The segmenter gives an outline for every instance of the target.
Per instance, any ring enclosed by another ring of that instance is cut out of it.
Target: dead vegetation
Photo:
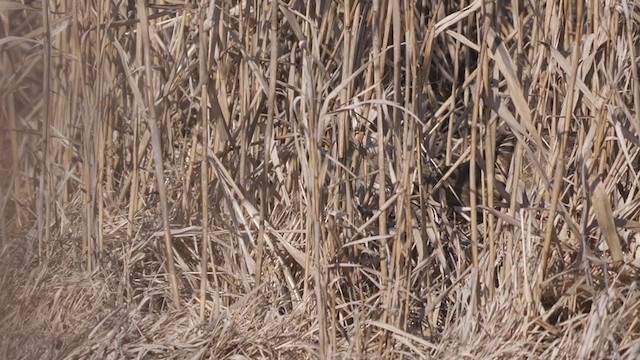
[[[639,293],[637,289],[640,148],[639,9],[637,3],[625,1],[307,1],[60,1],[0,2],[1,184],[0,358],[140,359],[367,358],[507,359],[522,358],[636,359],[640,356]]]

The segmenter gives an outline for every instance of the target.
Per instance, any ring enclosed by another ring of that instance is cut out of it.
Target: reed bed
[[[640,108],[640,5],[629,1],[484,1],[263,1],[0,1],[1,152],[0,157],[0,359],[293,359],[320,358],[637,359],[640,355],[638,272]]]

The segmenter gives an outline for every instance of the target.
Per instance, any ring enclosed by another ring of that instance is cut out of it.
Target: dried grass
[[[640,102],[638,4],[626,1],[416,1],[335,2],[201,1],[196,5],[174,1],[60,1],[0,2],[0,90],[2,102],[0,109],[0,359],[111,359],[396,358],[493,359],[528,358],[635,359],[640,357],[640,300],[638,291]]]

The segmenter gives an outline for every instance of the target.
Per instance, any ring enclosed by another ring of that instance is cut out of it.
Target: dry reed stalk
[[[554,223],[565,170],[565,154],[569,138],[569,134],[573,117],[575,90],[578,74],[578,69],[579,61],[581,57],[579,52],[573,53],[572,69],[568,91],[568,96],[565,108],[564,117],[564,127],[561,136],[561,144],[556,162],[553,185],[551,191],[551,205],[547,225],[545,229],[545,235],[540,268],[540,277],[541,281],[545,279],[547,270],[550,247],[554,230]],[[577,21],[575,48],[579,50],[582,37],[582,21]],[[577,19],[582,19],[583,15],[583,2],[578,2]]]
[[[160,141],[160,137],[157,123],[155,99],[152,86],[154,82],[153,74],[151,68],[151,58],[148,22],[146,4],[141,0],[137,0],[137,8],[140,19],[140,31],[142,35],[143,56],[146,78],[147,107],[148,115],[147,119],[151,134],[152,151],[154,160],[157,189],[159,194],[163,225],[165,234],[164,238],[165,260],[171,291],[173,303],[176,308],[180,308],[180,295],[178,287],[178,281],[174,263],[173,246],[173,241],[171,236],[169,214],[167,198],[164,175],[164,165]]]
[[[206,317],[206,313],[208,274],[209,256],[208,252],[209,234],[209,178],[207,151],[210,145],[209,136],[209,112],[207,111],[209,103],[207,88],[208,90],[209,79],[207,75],[207,68],[209,64],[207,27],[205,25],[205,14],[202,10],[198,17],[198,22],[200,34],[198,64],[200,81],[199,85],[201,100],[200,104],[201,110],[201,141],[203,148],[200,166],[201,168],[201,189],[202,229],[200,251],[200,305],[199,314],[201,321],[205,321]],[[219,316],[219,310],[215,304],[212,312],[212,316]],[[215,262],[212,262],[212,268],[215,272]],[[196,144],[196,138],[194,133],[193,143]],[[188,168],[192,168],[193,160]],[[185,194],[189,188],[185,188]],[[186,205],[183,210],[186,211]]]
[[[51,27],[49,21],[51,15],[48,2],[43,0],[42,4],[43,30],[43,78],[42,82],[43,100],[43,116],[40,128],[43,143],[42,147],[38,194],[38,200],[36,206],[38,225],[38,251],[40,256],[47,257],[50,255],[49,246],[51,238],[50,234],[51,218],[51,202],[52,180],[50,176],[51,169],[50,146],[50,125],[52,121],[50,120],[51,106],[51,59],[52,55],[51,34]]]

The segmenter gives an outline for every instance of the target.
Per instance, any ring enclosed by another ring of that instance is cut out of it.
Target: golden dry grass
[[[627,1],[334,1],[102,1],[0,1],[0,128],[0,359],[188,359],[320,358],[637,359],[640,355],[638,272],[640,108],[640,5]]]

